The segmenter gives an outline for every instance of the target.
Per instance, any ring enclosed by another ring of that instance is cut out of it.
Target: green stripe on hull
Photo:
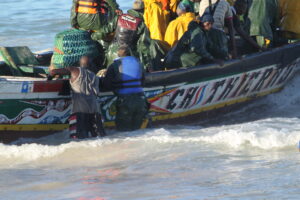
[[[32,109],[38,112],[42,111],[44,109],[45,105],[39,105],[30,103],[23,100],[1,100],[0,102],[0,106],[1,114],[2,114],[11,119],[12,118],[14,118],[20,114],[20,111],[22,111],[26,109]]]

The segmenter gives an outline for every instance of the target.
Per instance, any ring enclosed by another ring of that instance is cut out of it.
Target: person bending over
[[[99,94],[99,79],[89,68],[89,59],[87,56],[83,56],[80,61],[80,67],[70,67],[59,69],[51,69],[49,74],[53,76],[58,75],[71,75],[70,80],[69,80],[72,90],[72,114],[70,119],[76,118],[76,124],[71,125],[70,129],[72,133],[71,137],[75,137],[81,139],[88,138],[90,133],[92,137],[100,136],[102,137],[106,135],[105,130],[104,130],[98,104],[96,99]]]

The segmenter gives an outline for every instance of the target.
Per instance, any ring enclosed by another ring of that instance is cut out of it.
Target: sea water
[[[110,136],[100,139],[90,139],[78,141],[72,141],[68,139],[68,134],[63,132],[39,139],[21,139],[9,145],[0,144],[0,199],[6,200],[19,199],[50,199],[65,200],[69,199],[88,200],[204,200],[247,200],[300,199],[300,154],[298,150],[298,143],[300,139],[300,95],[299,90],[300,78],[296,76],[282,92],[271,95],[243,108],[243,109],[202,122],[194,122],[188,125],[164,126],[132,132],[118,133],[110,130]],[[0,46],[16,46],[27,45],[34,51],[52,47],[55,34],[69,27],[69,12],[71,5],[71,0],[0,0]],[[124,0],[120,3],[124,9],[128,9],[132,3]]]

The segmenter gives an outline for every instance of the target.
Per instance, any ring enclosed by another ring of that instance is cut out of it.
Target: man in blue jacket
[[[116,111],[117,109],[116,118],[116,126],[119,131],[130,131],[135,130],[141,128],[142,124],[148,111],[147,105],[148,106],[146,98],[142,87],[144,80],[144,70],[142,66],[138,60],[134,57],[130,55],[130,51],[128,47],[124,46],[119,48],[118,53],[119,58],[115,59],[113,63],[108,67],[106,75],[102,80],[104,87],[108,89],[113,90],[117,96]]]

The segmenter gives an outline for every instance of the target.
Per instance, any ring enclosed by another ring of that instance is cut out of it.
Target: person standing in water
[[[103,127],[101,116],[99,112],[99,107],[96,99],[99,94],[99,78],[89,69],[92,65],[88,64],[90,63],[88,56],[83,56],[80,60],[80,67],[70,67],[59,69],[50,69],[50,76],[61,75],[71,75],[70,80],[69,80],[72,90],[72,113],[71,117],[73,122],[75,117],[76,123],[69,128],[72,130],[75,132],[70,137],[82,139],[88,138],[90,133],[92,137],[102,136],[101,137],[106,135],[105,131]]]
[[[119,58],[115,59],[113,64],[111,64],[107,70],[106,76],[102,80],[104,87],[110,90],[113,90],[117,97],[116,110],[116,124],[117,130],[122,131],[132,131],[137,129],[142,128],[143,122],[146,116],[148,111],[148,107],[147,100],[144,94],[143,87],[142,87],[144,80],[144,70],[138,59],[130,55],[130,49],[126,46],[121,46],[118,51]]]

